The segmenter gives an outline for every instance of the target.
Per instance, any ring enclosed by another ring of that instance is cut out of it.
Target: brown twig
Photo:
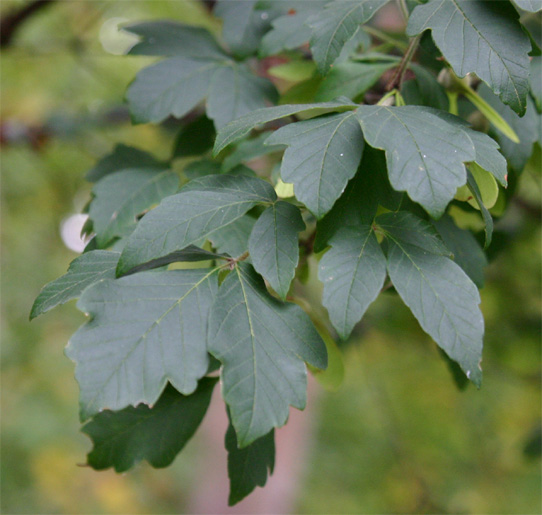
[[[55,0],[34,0],[19,10],[5,15],[0,21],[0,47],[5,48],[10,45],[15,34],[22,24],[29,19],[32,15],[55,2]]]

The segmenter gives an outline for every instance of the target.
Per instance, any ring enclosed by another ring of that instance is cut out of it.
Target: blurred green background
[[[122,101],[126,84],[149,59],[118,56],[105,51],[121,52],[109,34],[117,22],[167,17],[216,29],[220,26],[197,1],[65,1],[53,3],[28,19],[1,53],[2,275],[2,410],[1,513],[186,513],[193,490],[206,474],[194,474],[194,467],[206,447],[205,437],[196,437],[168,470],[155,470],[144,464],[124,476],[78,467],[91,447],[88,439],[78,432],[77,390],[72,363],[63,355],[63,347],[84,318],[71,303],[28,323],[28,312],[42,285],[63,274],[76,254],[64,245],[59,232],[62,221],[83,209],[90,191],[83,174],[118,142],[141,147],[164,159],[168,157],[175,134],[163,128],[145,125],[132,127]],[[346,378],[339,392],[326,392],[316,386],[310,408],[314,422],[300,438],[310,442],[305,464],[296,482],[291,513],[541,513],[540,436],[541,413],[540,324],[541,303],[540,171],[534,162],[522,177],[518,198],[498,224],[496,242],[482,295],[482,307],[486,320],[483,389],[459,391],[435,347],[397,297],[388,291],[375,302],[345,348]],[[14,0],[1,0],[0,13],[2,17],[28,3]]]

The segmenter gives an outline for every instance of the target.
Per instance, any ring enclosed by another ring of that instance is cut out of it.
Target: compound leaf
[[[208,408],[214,386],[217,382],[217,378],[202,378],[199,383],[197,390],[190,395],[186,396],[179,393],[170,384],[166,387],[156,404],[152,408],[142,403],[136,407],[131,406],[117,412],[106,410],[98,414],[81,429],[93,440],[93,448],[87,457],[88,464],[97,471],[113,467],[118,472],[125,472],[143,459],[147,460],[153,467],[160,468],[170,465],[177,455],[191,438],[200,424]]]
[[[407,192],[411,199],[421,204],[432,217],[438,218],[444,211],[449,201],[453,198],[458,187],[466,183],[466,170],[463,163],[476,160],[476,151],[472,141],[460,123],[451,123],[441,116],[434,109],[412,106],[395,107],[377,106],[359,106],[358,113],[365,139],[371,146],[385,150],[390,181],[394,189]]]
[[[360,25],[367,23],[379,9],[390,0],[337,0],[326,5],[326,7],[307,21],[312,30],[312,35],[310,43],[312,53],[321,73],[325,74],[339,56],[344,45],[354,36]]]
[[[146,215],[138,224],[135,230],[129,238],[120,258],[117,273],[121,275],[138,265],[162,257],[196,243],[218,229],[227,225],[242,216],[259,202],[273,202],[277,199],[273,187],[268,183],[260,179],[243,175],[209,175],[190,181],[178,194],[166,198],[161,204]]]
[[[344,190],[348,182],[355,174],[361,159],[364,144],[361,129],[354,112],[347,112],[299,122],[287,125],[274,132],[266,141],[270,144],[278,144],[289,145],[284,155],[281,167],[281,179],[287,183],[293,183],[297,199],[304,203],[316,217],[320,218],[327,213]]]
[[[39,315],[48,311],[57,306],[65,303],[72,299],[78,298],[86,288],[102,279],[115,277],[115,271],[120,254],[121,253],[101,250],[95,250],[83,254],[72,261],[66,274],[51,282],[44,286],[33,304],[30,316],[31,320]]]
[[[353,328],[361,319],[368,307],[378,296],[386,278],[386,260],[370,225],[361,225],[356,228],[341,228],[329,241],[331,248],[322,258],[319,265],[318,276],[324,285],[322,302],[327,309],[332,323],[342,340],[348,338]]]
[[[529,52],[531,48],[529,39],[521,27],[518,14],[509,2],[485,0],[432,0],[424,5],[418,5],[411,14],[406,33],[412,35],[419,34],[428,29],[432,30],[433,39],[456,74],[460,77],[472,72],[489,85],[505,104],[521,115],[525,112],[527,95],[529,90]]]
[[[304,230],[305,226],[299,208],[287,202],[279,201],[266,209],[258,219],[254,226],[248,243],[248,247],[254,268],[265,278],[281,298],[285,299],[292,281],[294,277],[299,258],[298,233]]]
[[[156,402],[168,381],[181,393],[190,394],[196,389],[198,380],[205,375],[209,361],[206,347],[208,314],[218,288],[216,270],[198,269],[155,272],[143,272],[119,279],[104,280],[85,290],[77,305],[78,309],[90,315],[92,319],[77,331],[70,341],[66,353],[76,364],[76,377],[80,386],[80,416],[83,421],[104,409],[117,410],[141,403],[152,405]]]
[[[222,394],[230,410],[232,423],[236,431],[239,447],[245,447],[266,434],[273,428],[282,426],[287,420],[290,405],[302,410],[306,402],[306,369],[304,361],[318,368],[324,368],[328,365],[325,345],[306,313],[296,304],[284,303],[269,295],[261,278],[250,265],[241,262],[222,284],[211,312],[209,324],[209,352],[222,362]]]
[[[93,229],[96,234],[96,241],[99,247],[106,247],[114,238],[125,236],[131,233],[137,224],[137,216],[159,202],[164,198],[175,193],[178,189],[179,179],[175,173],[167,170],[158,170],[141,168],[124,170],[103,178],[95,184],[92,190],[94,197],[90,205],[89,216],[93,223]]]
[[[237,503],[247,496],[258,486],[263,487],[265,484],[269,475],[273,473],[275,458],[275,451],[274,430],[256,440],[251,444],[243,448],[239,449],[234,427],[230,423],[225,438],[225,446],[228,453],[228,474],[230,481],[230,490],[228,504],[231,506]]]

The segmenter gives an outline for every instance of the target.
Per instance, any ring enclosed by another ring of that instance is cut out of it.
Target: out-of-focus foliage
[[[199,2],[58,2],[31,19],[18,34],[11,47],[2,51],[2,255],[2,409],[1,512],[8,513],[161,513],[184,512],[197,477],[193,469],[206,445],[198,436],[168,470],[154,470],[143,464],[125,476],[78,467],[91,447],[87,436],[78,435],[77,389],[72,363],[62,355],[67,340],[82,321],[72,302],[29,324],[28,312],[42,285],[64,273],[75,254],[64,247],[58,230],[65,217],[81,211],[91,187],[82,177],[117,142],[138,146],[163,159],[174,143],[174,133],[163,127],[131,126],[121,102],[127,81],[146,62],[108,54],[98,42],[108,46],[107,32],[116,22],[168,17],[214,29],[218,27]],[[310,513],[537,513],[541,511],[540,462],[535,450],[540,424],[540,286],[540,148],[521,179],[518,201],[495,228],[493,264],[489,266],[481,301],[487,328],[484,352],[484,387],[459,391],[431,341],[396,295],[383,295],[368,310],[365,319],[348,342],[345,381],[339,392],[320,394],[318,425],[295,511]],[[0,15],[25,3],[3,0]],[[309,279],[306,289],[314,295],[321,295],[316,281]]]

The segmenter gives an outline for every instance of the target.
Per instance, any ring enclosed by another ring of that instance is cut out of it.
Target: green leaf
[[[272,29],[266,33],[261,42],[260,53],[261,56],[268,56],[277,54],[285,50],[292,50],[301,46],[309,40],[311,35],[311,29],[305,25],[306,18],[313,12],[309,11],[278,17],[272,23]]]
[[[256,440],[250,445],[239,449],[234,427],[230,424],[227,430],[225,440],[225,446],[228,452],[228,474],[230,482],[230,491],[228,500],[228,504],[232,506],[240,501],[251,493],[257,486],[263,487],[267,481],[267,477],[273,473],[275,461],[275,451],[274,430]]]
[[[134,55],[167,56],[184,57],[196,59],[222,59],[227,58],[227,54],[219,47],[214,38],[206,29],[182,24],[166,20],[161,20],[124,26],[123,30],[141,37],[141,41],[135,44],[128,53]]]
[[[145,68],[139,72],[127,92],[126,97],[135,123],[153,122],[158,123],[170,116],[180,118],[189,112],[206,97],[214,72],[222,66],[218,63],[179,57],[167,59],[151,66]]]
[[[328,367],[324,370],[318,369],[308,365],[309,370],[322,387],[328,391],[337,392],[343,382],[345,373],[343,354],[328,331],[327,328],[315,321],[318,331],[325,343],[328,356]]]
[[[185,126],[180,130],[174,145],[173,156],[175,158],[194,156],[198,156],[212,149],[216,134],[213,122],[205,116],[202,116]]]
[[[315,97],[315,101],[327,101],[332,100],[340,96],[344,96],[353,100],[362,95],[374,85],[386,71],[396,65],[392,62],[382,63],[372,63],[349,61],[335,65],[321,83]]]
[[[30,315],[30,320],[41,314],[46,312],[57,306],[65,303],[72,299],[78,298],[87,287],[105,278],[114,278],[116,268],[120,253],[100,250],[95,250],[83,254],[71,262],[66,274],[51,282],[44,286],[40,293],[35,300]]]
[[[93,223],[93,229],[96,234],[96,240],[99,247],[106,247],[114,238],[125,236],[131,233],[137,224],[137,216],[159,202],[164,198],[175,193],[178,189],[179,179],[175,172],[142,168],[121,171],[103,178],[95,184],[92,190],[94,197],[90,205],[89,216]]]
[[[253,75],[245,65],[232,64],[220,67],[214,74],[210,85],[209,96],[207,103],[207,115],[214,120],[216,129],[220,129],[229,122],[258,109],[266,107],[269,102],[276,103],[279,94],[269,80]]]
[[[119,279],[104,280],[85,290],[77,305],[78,309],[90,315],[90,321],[79,329],[69,342],[66,353],[76,364],[76,375],[80,388],[80,417],[85,420],[104,409],[117,410],[141,403],[152,405],[156,402],[168,381],[181,393],[189,394],[195,391],[199,379],[205,375],[209,362],[206,345],[207,323],[209,311],[218,287],[216,270],[199,269],[156,272],[143,272]]]
[[[483,342],[484,324],[482,314],[479,308],[480,298],[477,288],[459,266],[448,258],[411,244],[402,238],[399,230],[394,233],[387,232],[388,246],[388,273],[393,284],[402,299],[417,319],[422,327],[451,358],[459,364],[469,379],[479,387],[481,383],[481,372],[480,365]],[[397,219],[397,229],[402,225],[410,232],[417,229],[410,226],[410,219]]]
[[[415,64],[409,65],[414,74],[414,79],[405,81],[401,90],[401,93],[407,105],[413,105],[428,106],[448,112],[449,102],[444,89],[431,72],[422,66]]]
[[[298,82],[310,79],[314,75],[315,69],[315,65],[312,61],[302,60],[292,60],[288,62],[279,64],[268,69],[267,73],[271,76],[280,79],[292,82]]]
[[[216,230],[227,225],[240,217],[257,204],[261,202],[274,202],[276,198],[275,191],[269,183],[257,178],[240,175],[210,175],[189,182],[178,194],[168,197],[156,208],[143,217],[130,237],[120,257],[117,272],[120,276],[139,264],[164,256],[198,242]]]
[[[503,104],[491,91],[488,87],[483,84],[477,89],[480,96],[490,104],[504,119],[512,128],[520,140],[519,144],[512,142],[499,131],[491,131],[492,135],[500,145],[501,151],[506,159],[510,168],[518,175],[522,172],[532,153],[533,145],[538,140],[538,128],[541,123],[541,119],[537,112],[533,101],[528,97],[526,114],[521,118],[508,107]]]
[[[304,230],[305,226],[299,208],[287,202],[279,201],[266,209],[258,219],[253,228],[248,244],[249,251],[253,265],[257,272],[263,276],[282,299],[286,298],[292,281],[294,277],[299,258],[298,233]]]
[[[487,265],[487,259],[480,245],[471,232],[460,228],[456,226],[453,220],[449,215],[446,214],[437,221],[433,220],[432,223],[437,230],[444,242],[446,247],[452,252],[454,261],[459,265],[480,289],[484,283],[484,270]]]
[[[256,126],[265,124],[265,123],[299,113],[306,113],[316,116],[334,110],[351,110],[356,108],[357,104],[352,103],[348,98],[342,98],[334,101],[324,103],[285,105],[261,109],[257,110],[231,122],[219,131],[215,142],[214,153],[216,155],[227,146],[237,141],[245,136]]]
[[[476,153],[475,163],[480,166],[483,170],[487,171],[505,187],[507,184],[507,165],[506,160],[498,150],[500,146],[493,139],[486,134],[470,129],[467,132],[475,147]]]
[[[248,250],[248,244],[249,238],[255,223],[256,219],[248,215],[245,215],[224,227],[219,229],[208,236],[208,238],[218,252],[227,254],[233,257],[238,257]]]
[[[466,171],[463,163],[475,160],[476,154],[473,142],[459,123],[454,124],[442,118],[435,109],[412,106],[396,107],[374,106],[362,106],[357,110],[365,139],[371,146],[385,150],[390,181],[393,188],[400,191],[406,191],[412,200],[421,204],[432,217],[437,218],[441,216],[450,200],[454,197],[457,188],[466,183]]]
[[[477,202],[483,218],[485,226],[485,248],[487,248],[491,243],[493,231],[493,220],[491,215],[488,210],[485,206],[483,202],[482,196],[477,183],[472,173],[469,170],[467,173],[467,185],[469,189],[472,193],[476,201]]]
[[[93,440],[93,448],[87,458],[88,464],[97,471],[113,467],[116,472],[125,472],[143,459],[147,460],[153,467],[160,468],[170,465],[198,428],[209,406],[213,389],[217,381],[217,378],[203,378],[199,383],[197,390],[189,396],[184,396],[168,385],[153,408],[143,404],[114,412],[106,410],[95,416],[93,420],[86,424],[81,430]]]
[[[190,180],[198,179],[210,175],[216,175],[221,173],[221,164],[215,161],[212,161],[208,159],[203,159],[195,161],[188,164],[183,170],[185,177]]]
[[[538,112],[542,112],[542,57],[538,56],[531,59],[530,70],[530,82],[531,92],[534,99],[536,103]]]
[[[541,10],[542,10],[542,0],[513,0],[514,3],[520,8],[526,11],[531,12],[537,12]]]
[[[342,339],[347,339],[355,325],[360,321],[368,307],[376,298],[380,292],[386,277],[386,260],[370,225],[362,225],[356,228],[341,228],[330,240],[331,249],[324,255],[319,264],[318,276],[324,285],[322,304],[327,308],[332,323],[337,332]]]
[[[354,113],[348,112],[290,124],[275,131],[266,141],[270,144],[279,144],[288,145],[283,158],[281,169],[281,177],[284,182],[293,183],[296,196],[318,219],[327,213],[344,190],[348,182],[355,174],[361,159],[364,144],[361,129]]]
[[[360,25],[367,23],[379,9],[390,0],[337,0],[326,5],[324,9],[309,19],[306,23],[312,28],[311,51],[321,73],[325,74],[339,56],[344,45],[354,36]]]
[[[274,147],[270,145],[265,145],[264,143],[271,133],[268,131],[258,135],[250,140],[242,141],[233,152],[226,157],[222,163],[221,172],[223,173],[227,173],[240,164],[264,155],[279,151],[283,148],[281,147]]]
[[[518,22],[519,16],[509,2],[478,0],[431,0],[428,4],[416,6],[408,21],[407,34],[413,36],[431,28],[434,41],[459,77],[463,77],[472,72],[489,85],[505,104],[521,115],[525,112],[528,89],[530,41]]]
[[[309,318],[298,305],[282,302],[269,295],[261,278],[250,265],[242,263],[224,280],[212,309],[209,324],[209,352],[222,362],[222,394],[230,409],[232,423],[235,428],[240,447],[245,447],[266,434],[273,428],[282,426],[288,418],[289,405],[302,410],[306,405],[306,372],[305,361],[318,368],[327,368],[327,359],[325,345]]]
[[[168,165],[157,160],[150,154],[139,149],[122,144],[117,144],[112,152],[104,157],[86,174],[85,179],[90,182],[95,182],[112,173],[127,169],[142,168],[167,169]]]

